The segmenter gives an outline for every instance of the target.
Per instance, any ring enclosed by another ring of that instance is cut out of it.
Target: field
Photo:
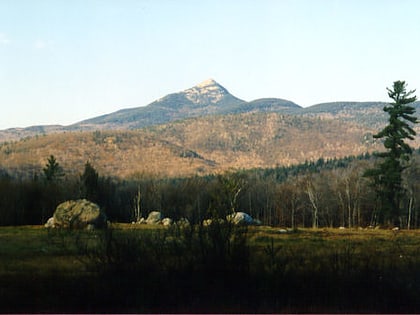
[[[0,312],[16,313],[35,312],[81,312],[85,313],[106,312],[130,313],[155,312],[189,313],[268,312],[354,312],[358,313],[417,312],[420,308],[420,231],[301,229],[284,232],[277,228],[265,227],[240,228],[222,224],[207,228],[201,227],[169,228],[121,224],[116,224],[106,231],[70,231],[48,230],[40,226],[0,227]]]

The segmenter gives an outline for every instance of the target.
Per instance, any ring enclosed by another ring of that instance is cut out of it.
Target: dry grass
[[[420,290],[418,268],[420,264],[420,231],[358,230],[317,229],[300,229],[291,233],[280,233],[278,228],[268,227],[250,227],[248,231],[250,250],[250,270],[219,272],[217,267],[209,275],[198,268],[189,269],[187,260],[177,255],[177,249],[165,246],[159,247],[161,238],[156,238],[156,248],[150,248],[144,252],[144,245],[135,242],[119,243],[128,247],[121,253],[122,257],[135,258],[133,267],[141,266],[140,270],[128,268],[126,273],[117,268],[104,273],[88,270],[80,258],[80,253],[71,241],[74,235],[58,230],[49,231],[40,226],[0,227],[0,312],[81,312],[85,313],[106,312],[165,312],[198,313],[209,312],[260,312],[299,312],[411,312],[418,307],[417,297]],[[156,232],[163,234],[168,229],[160,226],[113,224],[114,237],[137,236]],[[143,253],[154,255],[155,249],[161,263],[148,266]],[[174,247],[183,245],[172,238],[166,238]],[[138,248],[143,254],[137,257],[132,255]],[[93,232],[77,232],[96,238]],[[152,240],[147,238],[135,238],[139,240]]]
[[[41,226],[20,226],[18,227],[0,227],[0,254],[2,258],[0,262],[0,275],[17,273],[30,274],[34,272],[40,273],[78,271],[84,271],[83,266],[77,258],[71,254],[72,250],[68,245],[64,249],[66,234],[55,231],[49,231]],[[381,252],[398,249],[409,255],[417,255],[420,244],[420,230],[402,230],[397,232],[389,230],[368,230],[348,229],[344,230],[334,229],[299,229],[295,232],[285,233],[280,233],[278,228],[262,226],[264,227],[249,227],[248,234],[252,250],[259,252],[273,240],[275,246],[304,247],[310,252],[315,252],[322,247],[337,244],[342,244],[350,242],[359,246],[368,244],[380,248]],[[143,232],[165,230],[164,226],[156,226],[118,223],[114,223],[112,227],[119,233],[136,230]]]

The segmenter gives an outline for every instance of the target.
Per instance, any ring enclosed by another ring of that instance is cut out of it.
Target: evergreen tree
[[[49,159],[48,157],[47,163],[43,169],[43,172],[45,177],[47,181],[52,182],[56,181],[63,177],[65,175],[62,168],[54,156],[55,155],[50,155]]]
[[[383,160],[376,168],[370,169],[365,172],[365,176],[372,177],[376,188],[380,203],[382,218],[388,223],[398,226],[401,209],[400,204],[405,192],[402,183],[402,172],[408,167],[408,163],[412,154],[413,150],[404,140],[413,140],[416,134],[411,125],[418,122],[415,116],[415,108],[408,105],[416,100],[416,96],[413,96],[414,90],[406,92],[406,81],[395,81],[392,89],[387,88],[389,97],[394,101],[382,109],[389,114],[388,124],[384,129],[373,137],[382,140],[386,151],[374,154]]]
[[[98,173],[95,169],[90,163],[91,162],[86,162],[84,172],[81,176],[82,188],[82,197],[87,199],[91,201],[97,202],[98,194],[98,177],[99,179]]]

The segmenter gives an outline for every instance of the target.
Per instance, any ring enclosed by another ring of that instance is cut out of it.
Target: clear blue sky
[[[269,97],[285,98],[304,106],[333,101],[388,101],[386,90],[395,80],[406,80],[410,89],[420,89],[420,0],[289,0],[252,0],[131,0],[0,0],[0,129],[43,124],[68,124],[124,108],[143,106],[167,94],[184,90],[208,78],[213,78],[228,89],[234,95],[245,100]]]

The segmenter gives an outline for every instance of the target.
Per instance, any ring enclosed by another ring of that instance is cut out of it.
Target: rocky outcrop
[[[79,228],[85,228],[89,229],[96,228],[102,228],[107,226],[107,220],[105,215],[98,205],[85,199],[79,200],[72,200],[64,202],[58,205],[54,213],[53,217],[49,219],[45,225],[47,227]]]
[[[186,90],[182,92],[188,100],[196,104],[206,105],[211,104],[216,104],[220,102],[230,94],[225,88],[220,85],[213,79],[208,79],[193,87]]]
[[[55,228],[56,226],[55,222],[54,217],[50,217],[44,225],[44,227],[49,228]]]
[[[145,221],[146,224],[156,225],[157,224],[161,224],[162,220],[162,216],[161,212],[157,211],[154,211],[150,212],[146,220]]]
[[[236,225],[259,225],[261,221],[255,220],[248,214],[243,212],[236,212],[232,214],[227,216],[227,220],[230,222],[231,222]]]
[[[171,226],[173,224],[173,220],[170,218],[167,217],[163,219],[161,223],[162,223],[163,226]]]

